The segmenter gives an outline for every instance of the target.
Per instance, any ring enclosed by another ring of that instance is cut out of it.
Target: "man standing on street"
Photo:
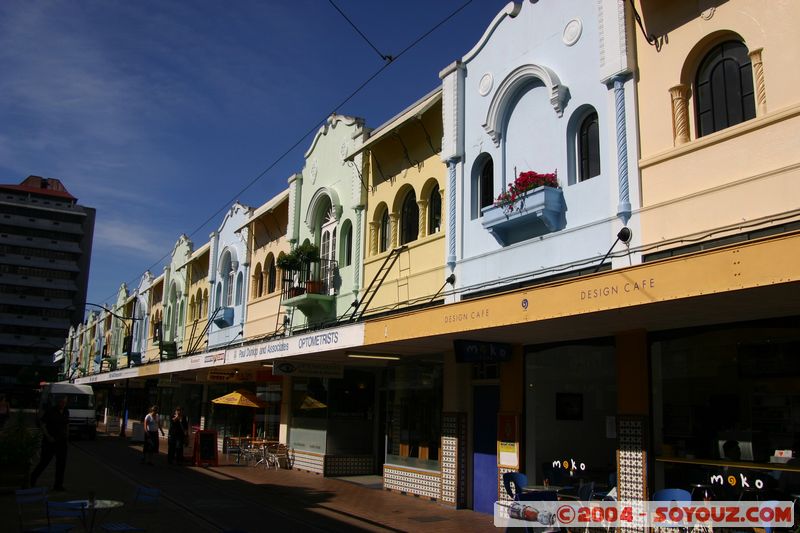
[[[183,460],[183,448],[186,442],[188,435],[188,421],[183,412],[181,407],[177,407],[170,421],[168,437],[168,463],[171,464],[174,462],[181,466]]]
[[[63,484],[65,471],[68,443],[69,421],[69,412],[66,407],[67,401],[67,396],[59,396],[56,405],[49,407],[44,414],[40,421],[43,436],[39,463],[31,474],[31,486],[35,486],[38,478],[48,465],[54,454],[56,458],[56,469],[53,491],[65,491]]]

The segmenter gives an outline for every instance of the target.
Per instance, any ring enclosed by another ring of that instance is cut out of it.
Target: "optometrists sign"
[[[281,338],[266,342],[246,345],[228,349],[225,358],[226,364],[268,360],[298,355],[312,354],[331,350],[363,346],[364,340],[364,324],[354,325],[317,331]]]

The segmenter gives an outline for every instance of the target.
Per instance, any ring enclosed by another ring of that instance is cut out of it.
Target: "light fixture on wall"
[[[361,359],[386,360],[391,360],[395,361],[400,359],[400,356],[386,355],[374,354],[352,353],[348,353],[347,356],[348,358]]]
[[[627,245],[630,241],[632,237],[632,231],[627,227],[623,227],[617,234],[617,238],[611,246],[608,251],[600,262],[595,269],[594,273],[597,273],[616,245],[620,241]]]

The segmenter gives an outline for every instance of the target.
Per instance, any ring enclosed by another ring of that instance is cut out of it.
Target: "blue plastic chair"
[[[525,474],[518,472],[508,472],[503,474],[503,482],[506,492],[510,499],[517,501],[521,498],[518,497],[523,493],[523,488],[528,485],[528,480]]]
[[[665,502],[689,503],[693,501],[691,495],[688,490],[680,489],[662,489],[653,493],[652,501]]]

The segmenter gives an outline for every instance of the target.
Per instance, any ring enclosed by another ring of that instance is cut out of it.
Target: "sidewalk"
[[[261,467],[227,464],[223,455],[219,467],[180,467],[166,464],[166,441],[161,442],[161,451],[153,466],[141,464],[141,447],[115,436],[98,435],[96,441],[76,441],[70,447],[65,484],[68,492],[50,494],[53,500],[86,499],[91,491],[100,499],[118,499],[126,502],[125,506],[98,517],[98,522],[120,521],[147,526],[147,531],[182,532],[201,532],[240,531],[254,533],[266,530],[296,528],[315,531],[494,531],[492,517],[467,510],[453,510],[433,502],[295,470],[267,470]],[[163,491],[161,507],[156,513],[148,514],[131,508],[132,497],[137,484],[158,487]],[[5,516],[17,516],[13,494],[2,494],[0,498],[0,511]],[[52,486],[54,461],[38,481],[43,486]]]

